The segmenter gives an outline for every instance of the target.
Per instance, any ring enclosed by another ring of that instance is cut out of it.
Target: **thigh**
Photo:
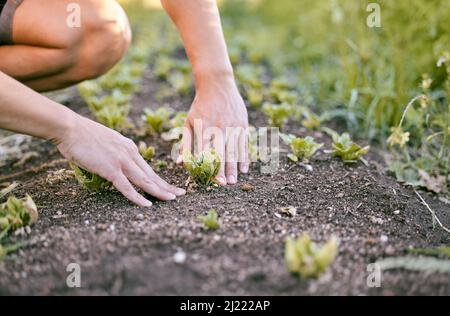
[[[14,44],[58,48],[66,48],[73,44],[82,40],[82,35],[92,31],[99,25],[99,21],[107,22],[116,20],[125,15],[117,2],[113,0],[24,0],[17,10],[14,18],[13,27],[13,38]],[[73,27],[68,21],[72,12],[70,9],[72,4],[77,4],[80,9],[81,27]]]

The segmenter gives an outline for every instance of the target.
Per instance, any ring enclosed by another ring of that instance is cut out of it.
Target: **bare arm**
[[[165,9],[176,25],[184,43],[186,51],[193,68],[196,88],[196,97],[191,107],[186,128],[192,132],[183,134],[183,148],[191,151],[193,144],[193,128],[195,120],[201,120],[203,129],[210,127],[220,128],[224,133],[227,128],[240,128],[246,130],[248,126],[247,110],[235,84],[232,66],[230,62],[224,37],[218,8],[215,0],[161,0]],[[248,171],[247,133],[240,133],[234,140],[229,138],[222,145],[216,142],[212,144],[220,155],[223,164],[217,180],[222,184],[234,184],[237,180],[237,172],[238,162],[240,171],[244,173]],[[206,147],[208,139],[206,139],[201,147]]]
[[[150,207],[151,203],[136,191],[130,182],[138,186],[148,193],[162,200],[168,200],[173,199],[178,195],[184,194],[184,190],[173,187],[157,176],[147,163],[140,156],[134,143],[116,132],[88,119],[84,118],[67,108],[50,100],[0,72],[0,128],[30,135],[50,140],[56,144],[63,156],[89,171],[97,174],[113,183],[115,187],[131,201],[141,206]]]

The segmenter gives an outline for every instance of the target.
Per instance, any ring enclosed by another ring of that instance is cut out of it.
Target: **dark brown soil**
[[[239,185],[191,192],[175,201],[156,202],[152,210],[140,209],[132,205],[116,192],[92,194],[80,187],[73,178],[50,184],[47,180],[49,172],[68,167],[63,163],[50,168],[38,168],[15,178],[20,184],[15,195],[31,194],[39,207],[41,217],[29,236],[14,236],[11,241],[26,241],[27,245],[0,263],[0,294],[75,295],[109,294],[252,295],[390,295],[397,294],[450,295],[450,275],[444,274],[395,270],[383,273],[381,288],[370,288],[366,285],[367,265],[383,257],[404,255],[409,247],[429,247],[449,245],[450,236],[438,228],[433,229],[430,215],[411,189],[402,186],[383,173],[377,159],[373,158],[369,168],[363,165],[347,166],[321,152],[312,162],[315,171],[311,172],[291,163],[284,154],[277,175],[265,175],[260,172],[260,164],[254,164],[249,175],[240,176]],[[341,241],[338,258],[319,280],[301,280],[289,275],[284,264],[284,239],[290,235],[298,235],[306,231],[320,244],[335,234]],[[155,93],[159,86],[148,69],[140,92],[134,97],[132,117],[137,122],[144,106],[156,107]],[[52,145],[40,143],[41,156],[19,168],[7,167],[0,170],[2,176],[40,165],[44,162],[60,158]],[[214,232],[206,232],[196,218],[214,207],[223,221],[221,228]],[[66,266],[73,261],[81,266],[81,289],[71,289],[66,286]],[[177,185],[184,187],[187,177],[182,168],[169,164],[169,168],[161,171],[162,176]],[[430,206],[435,209],[445,224],[450,225],[450,207],[423,192]],[[148,143],[158,143],[158,159],[168,159],[171,145],[147,138]],[[174,98],[165,100],[173,109],[188,109],[190,98]],[[278,217],[279,207],[294,206],[299,210],[294,218]],[[250,110],[251,124],[263,126],[264,120],[260,113]],[[68,105],[83,111],[78,96],[69,96]],[[178,251],[187,254],[185,263],[175,263],[174,256]],[[306,132],[291,124],[288,131],[302,135]],[[242,189],[243,183],[253,186],[249,192]],[[324,135],[315,135],[328,142]]]

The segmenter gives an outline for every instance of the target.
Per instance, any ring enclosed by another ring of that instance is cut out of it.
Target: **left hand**
[[[238,174],[238,167],[241,173],[247,173],[249,169],[248,140],[248,116],[246,107],[233,78],[223,78],[219,80],[213,79],[197,88],[196,95],[189,113],[184,130],[182,144],[182,151],[189,150],[197,153],[212,147],[215,149],[221,160],[221,168],[215,180],[221,185],[232,184],[237,184]],[[211,130],[215,134],[212,136]]]

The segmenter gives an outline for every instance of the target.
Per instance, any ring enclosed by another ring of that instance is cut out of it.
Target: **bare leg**
[[[107,71],[121,58],[128,48],[131,38],[131,34],[126,16],[115,0],[78,0],[81,10],[81,28],[69,28],[66,22],[68,14],[66,6],[74,0],[26,0],[17,10],[14,18],[13,37],[15,45],[9,46],[0,46],[0,70],[38,91],[44,91],[62,88],[84,80],[96,77]]]

